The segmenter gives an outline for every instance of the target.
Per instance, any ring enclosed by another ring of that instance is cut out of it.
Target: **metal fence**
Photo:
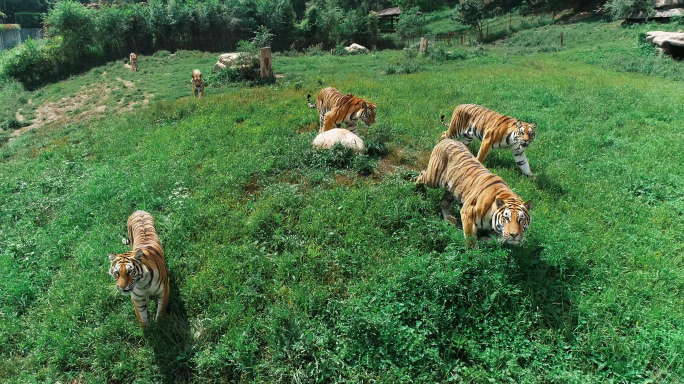
[[[21,28],[23,29],[16,30],[0,31],[0,50],[10,49],[23,42],[27,40],[28,37],[35,40],[42,39],[43,35],[42,29],[38,28]]]

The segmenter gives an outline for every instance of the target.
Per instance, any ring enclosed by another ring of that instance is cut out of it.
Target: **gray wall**
[[[19,30],[0,31],[0,50],[10,49],[23,42],[26,41],[30,35],[31,39],[37,40],[42,38],[42,30],[39,28],[23,28]]]

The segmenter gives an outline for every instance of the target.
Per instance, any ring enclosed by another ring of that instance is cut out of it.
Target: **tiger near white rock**
[[[445,192],[440,204],[444,220],[455,221],[450,209],[451,204],[454,200],[461,205],[461,222],[468,247],[474,246],[474,235],[480,240],[491,240],[493,232],[503,243],[518,244],[523,241],[525,232],[529,227],[531,219],[529,212],[531,208],[531,202],[523,202],[521,198],[510,189],[502,179],[485,168],[469,151],[463,143],[450,139],[443,139],[433,148],[427,169],[420,174],[416,181],[417,186],[427,185],[432,188],[445,188]]]
[[[165,256],[157,233],[152,215],[147,212],[139,210],[133,213],[128,219],[127,227],[128,239],[132,239],[132,251],[120,254],[107,254],[111,263],[109,273],[116,281],[116,286],[120,293],[131,296],[138,320],[143,327],[149,324],[149,316],[147,311],[148,299],[153,298],[158,298],[156,318],[158,322],[167,311],[169,295],[169,280],[165,262]],[[129,244],[128,240],[124,237],[124,244]]]
[[[320,127],[319,132],[321,133],[329,130],[335,127],[340,127],[343,122],[347,130],[358,136],[357,125],[359,120],[363,121],[368,128],[375,123],[376,105],[351,94],[344,95],[336,89],[331,87],[328,87],[321,90],[318,95],[315,105],[311,103],[311,95],[307,94],[307,101],[309,108],[318,110]]]
[[[467,148],[470,144],[475,136],[482,141],[476,158],[482,163],[491,149],[496,148],[510,148],[517,164],[526,176],[537,179],[532,173],[526,156],[525,151],[535,138],[536,134],[536,123],[526,123],[475,104],[464,104],[456,106],[449,125],[444,122],[444,115],[441,116],[441,123],[449,129],[442,133],[440,139],[448,138],[455,139],[461,139]]]

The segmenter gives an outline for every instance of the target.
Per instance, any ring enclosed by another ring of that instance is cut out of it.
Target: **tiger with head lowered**
[[[444,219],[455,222],[450,209],[451,204],[455,199],[461,206],[461,221],[468,248],[474,246],[473,235],[480,240],[492,240],[492,233],[498,237],[501,242],[512,244],[518,244],[523,241],[524,232],[529,229],[531,202],[525,202],[506,185],[502,179],[485,168],[469,151],[463,143],[450,139],[443,139],[433,148],[427,169],[420,174],[416,181],[417,186],[427,185],[432,188],[446,188],[440,205]]]
[[[115,279],[118,290],[125,295],[130,295],[140,324],[144,327],[149,324],[149,317],[147,309],[149,298],[158,298],[156,318],[158,322],[167,311],[169,292],[169,280],[165,262],[165,256],[157,233],[152,215],[147,212],[138,210],[129,217],[127,225],[128,239],[132,239],[132,251],[120,254],[107,254],[111,263],[109,273]],[[124,236],[123,243],[128,245],[128,241]]]
[[[193,92],[195,98],[200,98],[204,96],[204,92],[205,88],[204,84],[204,80],[200,70],[196,69],[193,72],[191,81]]]
[[[520,121],[514,118],[503,115],[478,105],[472,104],[462,104],[455,108],[450,124],[444,123],[444,114],[441,118],[442,124],[449,128],[442,133],[440,139],[450,138],[455,139],[462,137],[462,142],[468,147],[475,136],[482,141],[477,156],[478,160],[483,164],[487,155],[492,148],[510,148],[516,162],[525,175],[534,179],[537,179],[531,172],[526,156],[525,151],[535,138],[536,123],[532,124]]]
[[[129,57],[129,62],[131,70],[132,71],[137,72],[138,70],[138,59],[136,54],[135,53],[131,53]]]
[[[319,113],[320,132],[322,133],[342,124],[344,122],[347,129],[358,136],[357,127],[358,121],[361,120],[369,127],[375,123],[375,119],[376,105],[350,94],[344,95],[334,88],[329,87],[321,90],[317,96],[317,100],[315,105],[311,103],[311,94],[306,95],[308,104],[311,109],[316,108]]]

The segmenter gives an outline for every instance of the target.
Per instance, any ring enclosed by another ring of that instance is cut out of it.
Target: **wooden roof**
[[[378,12],[377,15],[378,17],[391,16],[399,16],[401,13],[399,7],[395,7],[386,9],[383,10]]]

